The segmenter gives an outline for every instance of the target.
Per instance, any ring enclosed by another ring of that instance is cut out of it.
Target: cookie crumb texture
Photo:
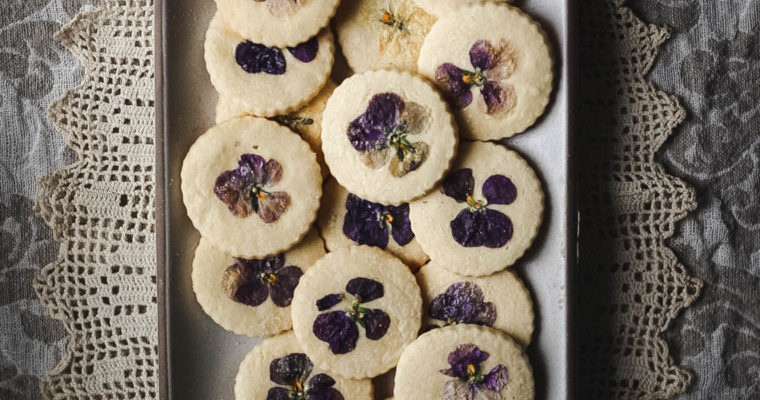
[[[510,337],[504,333],[495,329],[470,325],[457,325],[433,330],[421,336],[404,350],[396,371],[394,393],[394,398],[401,400],[455,400],[468,399],[533,400],[535,390],[532,369],[522,348]]]
[[[453,119],[439,93],[426,81],[409,73],[385,70],[378,70],[355,75],[345,80],[334,92],[327,103],[322,122],[322,147],[326,162],[337,181],[350,192],[370,201],[391,205],[397,205],[423,195],[432,189],[448,168],[456,150],[457,140],[457,129]]]
[[[457,9],[481,2],[486,1],[492,1],[495,3],[503,3],[510,2],[510,0],[415,0],[418,6],[435,16],[440,17],[455,13]]]
[[[432,260],[455,273],[467,276],[479,276],[488,275],[513,265],[533,243],[541,225],[544,205],[544,196],[540,181],[526,161],[515,152],[501,145],[480,142],[462,143],[451,171],[438,188],[425,197],[410,203],[410,217],[417,240]]]
[[[305,236],[316,217],[321,195],[321,173],[314,154],[307,143],[288,129],[264,118],[244,117],[225,122],[212,128],[196,140],[184,160],[181,173],[181,189],[189,217],[202,236],[222,251],[236,257],[251,258],[267,257],[288,249],[297,243]]]
[[[265,340],[255,346],[242,362],[236,375],[234,391],[236,400],[271,400],[290,399],[288,392],[304,395],[298,398],[340,400],[373,400],[373,388],[370,379],[355,380],[343,378],[315,366],[312,360],[304,354],[293,333],[288,332]]]
[[[420,328],[422,302],[418,285],[407,266],[391,255],[381,250],[366,246],[354,246],[329,253],[321,259],[302,277],[293,299],[292,310],[294,332],[305,352],[319,366],[325,370],[345,377],[358,379],[377,376],[389,370],[395,366],[404,347],[416,338]]]

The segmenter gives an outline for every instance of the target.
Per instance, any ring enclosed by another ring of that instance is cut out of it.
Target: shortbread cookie
[[[338,375],[350,378],[362,378],[378,376],[395,366],[404,347],[417,337],[421,321],[421,300],[419,288],[409,269],[400,261],[391,255],[376,248],[365,246],[354,246],[329,253],[317,262],[305,273],[296,289],[292,305],[293,328],[300,344],[315,364]]]
[[[205,61],[212,84],[225,100],[229,109],[242,113],[268,117],[293,111],[298,109],[319,93],[320,89],[326,84],[334,62],[334,51],[333,36],[329,29],[325,29],[318,35],[294,47],[285,48],[269,47],[242,36],[225,26],[218,13],[212,20],[207,31],[205,46]],[[252,0],[245,0],[253,4],[263,4]]]
[[[242,259],[229,256],[214,247],[205,239],[201,238],[195,253],[193,264],[192,277],[193,288],[198,302],[206,313],[219,325],[238,334],[254,337],[270,336],[289,329],[292,325],[290,307],[294,290],[303,274],[314,262],[325,254],[324,245],[316,231],[312,230],[298,245],[283,253],[262,259]]]
[[[216,0],[217,7],[226,24],[234,31],[254,42],[266,45],[279,47],[294,46],[307,40],[315,35],[323,28],[327,26],[331,18],[335,13],[340,0]]]
[[[512,265],[531,245],[538,231],[542,221],[544,195],[540,183],[533,170],[517,153],[497,144],[476,142],[462,144],[452,170],[447,174],[439,188],[425,197],[410,204],[410,217],[417,240],[432,260],[455,273],[468,276],[488,275]]]
[[[516,8],[505,4],[483,3],[462,8],[436,22],[424,42],[418,61],[419,71],[435,82],[445,94],[460,123],[463,135],[477,140],[494,140],[515,135],[530,127],[544,111],[551,95],[553,78],[553,60],[547,38],[538,23]]]
[[[189,217],[202,236],[222,251],[236,257],[259,258],[276,254],[289,248],[302,239],[315,219],[321,195],[322,180],[315,154],[298,135],[272,121],[261,118],[243,117],[217,125],[198,138],[188,152],[181,170],[181,189]]]
[[[532,301],[528,290],[520,279],[514,272],[507,270],[483,277],[465,277],[450,272],[441,266],[447,262],[431,262],[424,266],[416,275],[423,297],[423,329],[427,329],[459,324],[473,324],[495,328],[506,332],[524,347],[529,345],[534,327],[534,314]]]
[[[343,2],[339,10],[336,25],[336,30],[343,54],[351,68],[356,72],[387,68],[394,68],[416,72],[419,52],[425,37],[436,19],[416,5],[413,0],[363,0]]]
[[[242,362],[235,380],[235,400],[260,400],[313,399],[346,400],[373,400],[373,390],[371,381],[367,379],[359,380],[346,379],[336,374],[319,368],[303,351],[292,332],[267,339],[255,346]]]
[[[535,392],[533,374],[529,361],[522,348],[510,337],[499,330],[472,325],[457,325],[433,330],[421,336],[405,349],[397,367],[394,390],[394,397],[401,400],[451,400],[474,399],[505,400],[532,400]]]
[[[464,7],[484,1],[492,1],[496,3],[501,3],[508,2],[511,0],[415,0],[418,6],[422,8],[427,12],[432,15],[439,17],[451,14],[459,8]]]
[[[415,271],[429,259],[414,238],[409,219],[409,206],[406,202],[398,206],[389,206],[365,200],[350,193],[332,178],[324,185],[322,202],[317,221],[319,229],[329,251],[333,251],[354,245],[367,245],[377,247],[388,251],[399,258]]]
[[[297,111],[287,114],[268,118],[289,128],[300,135],[305,140],[308,142],[312,150],[316,153],[318,162],[322,171],[323,178],[329,174],[329,170],[324,162],[321,146],[321,129],[322,113],[328,99],[337,85],[329,79],[327,83],[322,89],[317,96],[313,99],[305,106]],[[246,115],[250,115],[243,109],[236,108],[239,104],[234,103],[226,97],[220,95],[216,109],[216,122],[220,123],[229,119]]]
[[[426,81],[409,73],[384,70],[378,70],[352,76],[344,81],[334,92],[328,101],[323,114],[322,129],[323,151],[327,165],[339,183],[351,192],[365,199],[385,204],[397,205],[423,195],[432,189],[445,173],[454,155],[457,142],[456,126],[442,98]]]

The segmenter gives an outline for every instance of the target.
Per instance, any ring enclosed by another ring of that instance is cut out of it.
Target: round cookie
[[[515,152],[497,144],[480,142],[462,143],[451,171],[444,179],[439,188],[423,198],[410,203],[410,218],[417,240],[430,258],[455,273],[468,276],[481,276],[491,274],[512,265],[529,248],[538,232],[542,221],[544,196],[540,182],[527,162]]]
[[[416,275],[423,299],[423,328],[463,324],[473,324],[486,326],[501,330],[508,334],[524,347],[529,345],[534,327],[534,317],[533,304],[528,290],[520,279],[513,271],[505,270],[485,277],[465,277],[450,272],[435,261],[424,266]]]
[[[282,125],[286,126],[301,136],[304,140],[308,142],[311,148],[315,153],[322,172],[323,178],[328,177],[329,171],[324,161],[321,148],[321,129],[322,113],[328,100],[337,85],[329,79],[327,83],[321,90],[318,95],[305,106],[297,111],[291,113],[268,118]],[[217,103],[216,112],[216,123],[220,123],[229,119],[247,115],[243,109],[238,109],[236,104],[232,102],[226,97],[220,95]]]
[[[324,30],[316,36],[292,48],[267,47],[239,34],[228,28],[218,14],[211,21],[206,36],[204,54],[206,65],[212,84],[235,113],[248,114],[267,117],[290,112],[298,109],[319,93],[320,89],[326,84],[334,62],[334,51],[333,36],[329,29]],[[252,0],[246,0],[253,4],[262,4]]]
[[[292,305],[293,328],[300,344],[315,364],[338,375],[350,378],[362,378],[378,376],[395,366],[404,347],[416,338],[420,328],[422,303],[418,285],[408,268],[400,261],[391,255],[376,248],[365,246],[354,246],[329,253],[317,262],[304,274],[295,292]]]
[[[432,15],[439,17],[452,14],[456,10],[459,8],[484,1],[485,0],[415,0],[418,6],[422,8],[427,12]],[[499,3],[500,2],[508,2],[511,0],[487,0]]]
[[[367,379],[359,380],[346,379],[318,367],[304,353],[292,331],[262,341],[245,357],[239,368],[235,381],[234,391],[236,400],[289,399],[288,392],[302,393],[316,399],[373,400],[373,389],[371,381]]]
[[[193,224],[210,243],[224,252],[236,257],[249,258],[261,258],[278,253],[291,247],[302,239],[316,218],[321,192],[322,179],[315,155],[299,136],[274,122],[261,118],[243,117],[228,121],[214,127],[198,138],[188,151],[181,170],[181,188],[188,215]]]
[[[302,275],[314,262],[325,254],[324,244],[316,231],[312,230],[298,245],[283,253],[263,259],[238,259],[225,254],[214,247],[202,237],[195,253],[192,274],[193,290],[198,302],[206,313],[219,325],[238,334],[254,337],[270,336],[292,328],[290,308],[294,290]]]
[[[401,400],[447,400],[470,399],[513,400],[533,400],[535,390],[532,369],[522,348],[511,338],[503,332],[490,328],[471,325],[456,325],[430,331],[421,336],[405,349],[397,367],[394,390],[394,398]]]
[[[314,36],[323,28],[327,26],[331,18],[335,13],[340,0],[216,0],[217,7],[226,24],[233,30],[255,42],[277,47],[294,46]]]
[[[432,80],[444,93],[456,115],[465,136],[478,140],[494,140],[515,135],[529,128],[544,111],[551,95],[553,80],[553,60],[547,37],[537,22],[513,6],[493,3],[482,3],[458,9],[456,13],[443,17],[436,22],[424,42],[418,61],[419,72]]]
[[[387,68],[393,68],[416,72],[419,52],[425,37],[435,21],[435,18],[416,5],[413,0],[363,0],[361,1],[347,1],[342,3],[336,19],[336,33],[343,53],[350,67],[356,72]]]
[[[337,181],[349,191],[365,199],[384,204],[397,205],[423,195],[432,189],[443,176],[448,168],[456,150],[457,138],[456,125],[439,93],[424,80],[409,73],[385,70],[378,70],[355,75],[345,80],[331,96],[323,113],[322,130],[322,147],[326,162]]]
[[[414,271],[426,263],[429,259],[415,239],[409,219],[409,206],[406,202],[399,206],[388,206],[368,201],[350,193],[332,178],[324,184],[322,202],[317,221],[320,232],[325,241],[328,250],[332,251],[354,245],[367,245],[376,247],[386,250],[400,259]]]

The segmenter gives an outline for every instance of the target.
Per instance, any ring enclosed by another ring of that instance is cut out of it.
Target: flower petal
[[[362,160],[364,164],[371,168],[375,169],[379,169],[387,164],[392,155],[391,150],[387,147],[377,150],[371,150],[362,154]]]
[[[413,240],[415,236],[412,229],[409,217],[409,203],[405,203],[396,207],[392,206],[386,207],[393,219],[391,223],[392,231],[392,235],[394,239],[399,246],[404,246]]]
[[[456,380],[451,380],[443,384],[440,396],[441,400],[474,400],[475,388],[470,386],[467,382]]]
[[[496,248],[504,246],[512,236],[512,224],[510,219],[499,211],[488,209],[484,211],[472,211],[464,208],[450,224],[453,238],[461,245],[465,247],[472,247],[485,246],[489,248]]]
[[[494,81],[486,81],[481,90],[481,103],[487,114],[497,116],[505,113],[513,109],[517,103],[513,87]]]
[[[343,229],[344,235],[358,244],[373,246],[385,249],[389,240],[387,231],[384,225],[379,219],[383,211],[383,205],[362,199],[353,194],[349,194],[346,200],[346,214],[344,218]]]
[[[391,158],[390,169],[391,174],[395,177],[401,177],[417,169],[426,161],[429,151],[429,146],[423,142],[413,142],[409,150],[401,150],[402,153]],[[399,158],[399,155],[403,155],[403,160]]]
[[[277,221],[290,205],[290,196],[285,192],[274,192],[265,196],[265,199],[259,201],[259,209],[258,214],[265,223],[272,223]]]
[[[249,41],[245,41],[238,44],[235,51],[235,58],[238,65],[245,71],[249,73],[256,73],[263,72],[274,75],[281,75],[285,73],[286,67],[286,61],[280,49],[275,47],[269,47]]]
[[[238,172],[245,180],[247,184],[262,184],[267,180],[266,161],[264,158],[258,155],[249,153],[241,155],[241,158],[238,163]]]
[[[366,337],[371,340],[379,340],[386,334],[390,326],[391,322],[390,318],[387,313],[379,309],[369,309],[364,315],[362,322],[364,326]]]
[[[330,387],[310,394],[307,400],[344,400],[343,396],[336,388]]]
[[[266,400],[290,400],[290,397],[288,389],[281,387],[273,387],[268,390]]]
[[[508,79],[515,70],[517,65],[516,58],[517,56],[514,47],[507,41],[503,41],[499,43],[496,61],[496,65],[484,72],[486,79],[490,81],[502,81]]]
[[[454,199],[460,203],[466,201],[468,196],[472,196],[474,189],[474,179],[472,169],[466,168],[448,174],[445,178],[442,184],[442,188],[445,195]]]
[[[294,47],[287,47],[288,51],[297,59],[302,62],[306,63],[310,62],[315,59],[318,53],[319,48],[319,44],[316,36],[305,42],[301,43]]]
[[[485,40],[477,40],[471,47],[469,54],[471,63],[473,66],[481,71],[486,71],[495,67],[498,60],[498,53],[497,49],[493,47],[489,41]]]
[[[462,344],[449,354],[448,361],[451,367],[450,369],[439,371],[445,375],[462,379],[467,379],[468,375],[467,369],[470,364],[478,368],[480,364],[489,358],[489,354],[486,352],[481,350],[476,346],[472,344]]]
[[[247,187],[245,181],[240,175],[237,170],[224,171],[216,180],[214,187],[214,192],[218,199],[226,205],[232,214],[240,218],[244,218],[254,213],[252,204],[246,193]]]
[[[436,71],[436,81],[442,86],[448,100],[455,108],[464,108],[472,102],[472,94],[470,85],[463,81],[463,71],[453,64],[446,63],[439,66]]]
[[[416,102],[407,102],[403,113],[400,118],[406,125],[406,130],[410,135],[421,134],[427,129],[429,120],[428,118],[428,114],[425,108]]]
[[[498,248],[504,246],[511,238],[513,234],[513,225],[509,217],[499,211],[488,209],[485,212],[486,227],[485,232],[486,233],[484,245],[489,248]]]
[[[324,311],[329,309],[338,304],[343,300],[343,296],[340,292],[335,294],[331,294],[327,295],[316,301],[316,305],[319,311]]]
[[[308,386],[311,390],[315,391],[319,391],[330,387],[335,385],[336,381],[331,377],[326,374],[322,373],[314,376],[308,382]]]
[[[368,278],[358,277],[359,278],[354,278],[349,281],[346,286],[346,291],[355,297],[359,298],[361,303],[366,303],[384,296],[384,288],[382,283]]]
[[[246,273],[243,269],[241,269],[239,264],[233,264],[227,268],[223,274],[221,282],[222,288],[229,298],[237,302],[251,306],[257,306],[263,303],[267,298],[269,294],[269,290],[267,286],[261,282],[258,276]]]
[[[482,187],[482,192],[489,204],[510,204],[514,202],[517,196],[517,189],[511,180],[503,175],[498,174],[494,175],[491,175],[484,183]]]
[[[264,176],[260,183],[266,186],[273,186],[277,184],[281,179],[283,171],[282,167],[280,163],[274,159],[270,159],[264,167]]]
[[[362,115],[350,123],[347,134],[350,142],[357,151],[364,152],[368,152],[383,149],[387,147],[386,135],[384,129],[372,126],[365,125],[362,120]]]
[[[299,282],[300,278],[303,274],[302,270],[296,266],[289,266],[276,271],[275,276],[276,280],[270,285],[270,293],[272,300],[277,307],[288,307],[291,303],[294,291]]]
[[[313,364],[307,355],[302,353],[292,353],[283,357],[273,360],[270,364],[269,372],[271,381],[281,385],[291,386],[295,380],[303,380],[310,375],[313,368]]]
[[[489,302],[484,302],[484,297],[481,289],[474,282],[459,282],[449,286],[446,292],[435,297],[431,302],[428,311],[431,318],[448,322],[451,321],[459,323],[477,324],[487,326],[492,326],[496,318],[496,309],[493,303]]]
[[[355,149],[359,151],[365,151],[378,150],[387,147],[387,135],[395,126],[405,105],[403,99],[399,96],[393,93],[381,93],[373,96],[370,100],[365,112],[350,123],[348,133],[349,139]]]
[[[507,368],[503,364],[499,364],[491,370],[488,374],[484,376],[484,382],[487,388],[493,391],[500,392],[508,383],[508,373]]]
[[[350,352],[355,348],[359,335],[358,329],[355,322],[343,311],[334,311],[318,315],[313,324],[312,331],[317,338],[328,343],[331,350],[334,354],[345,354]]]

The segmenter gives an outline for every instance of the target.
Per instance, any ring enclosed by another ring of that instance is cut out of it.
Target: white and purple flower
[[[505,365],[500,364],[493,368],[487,373],[483,373],[481,364],[489,358],[489,354],[472,344],[464,344],[459,346],[447,357],[451,368],[439,371],[444,375],[458,379],[446,382],[441,391],[441,400],[472,400],[501,399],[499,393],[505,388],[508,382],[508,372]]]
[[[326,374],[322,373],[309,378],[313,369],[313,363],[304,353],[292,353],[286,356],[273,360],[270,364],[270,381],[282,386],[273,387],[268,390],[266,400],[344,400],[343,395],[334,386],[336,382],[333,378]]]
[[[251,306],[258,306],[271,296],[273,303],[279,307],[288,307],[291,303],[295,288],[298,284],[303,273],[299,266],[285,266],[285,254],[280,254],[276,256],[263,259],[236,259],[235,264],[230,265],[225,271],[222,278],[222,287],[229,298],[237,302]]]
[[[443,326],[455,325],[460,323],[469,324],[475,324],[489,327],[493,325],[497,317],[496,306],[491,302],[486,302],[481,288],[473,282],[458,282],[451,285],[447,288],[446,292],[435,297],[431,302],[428,309],[430,317],[443,322]]]

